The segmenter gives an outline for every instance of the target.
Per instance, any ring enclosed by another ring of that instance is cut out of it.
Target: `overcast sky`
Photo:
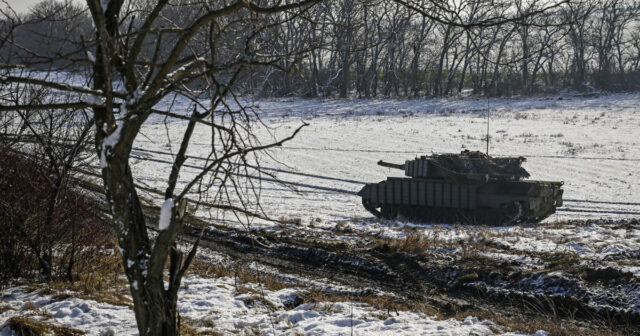
[[[6,0],[9,4],[15,11],[19,13],[23,13],[25,12],[34,5],[44,0]],[[0,3],[0,6],[4,6],[4,4]],[[46,1],[50,1],[52,0],[48,0]]]
[[[24,12],[32,6],[37,3],[41,1],[42,0],[8,0],[9,5],[17,12],[20,13]]]

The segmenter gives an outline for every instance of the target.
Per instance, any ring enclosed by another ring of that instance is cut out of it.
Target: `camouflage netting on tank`
[[[465,150],[459,154],[448,154],[434,155],[429,157],[436,165],[459,174],[488,174],[491,178],[502,179],[514,179],[518,180],[522,178],[526,178],[530,176],[528,172],[520,164],[526,159],[523,157],[515,157],[495,158],[481,152]]]

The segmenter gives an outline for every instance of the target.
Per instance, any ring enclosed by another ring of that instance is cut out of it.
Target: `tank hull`
[[[459,183],[453,180],[421,178],[389,178],[384,181],[365,185],[359,193],[365,208],[378,218],[391,219],[401,219],[425,223],[450,223],[496,225],[509,225],[527,222],[537,223],[555,212],[556,208],[562,205],[562,182],[532,181],[493,181],[475,184]]]

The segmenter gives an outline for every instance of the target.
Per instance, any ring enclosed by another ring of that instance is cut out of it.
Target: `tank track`
[[[379,219],[394,220],[398,219],[415,222],[426,223],[453,223],[477,225],[489,225],[493,226],[506,225],[513,225],[530,222],[538,222],[545,218],[529,218],[522,216],[522,210],[516,205],[509,206],[502,209],[482,208],[474,209],[462,209],[435,207],[428,207],[385,204],[376,206],[371,204],[368,199],[362,199],[363,207]]]

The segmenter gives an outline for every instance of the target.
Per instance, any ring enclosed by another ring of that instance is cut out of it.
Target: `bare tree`
[[[48,60],[49,68],[54,70],[60,59],[70,62],[82,62],[91,68],[92,87],[70,84],[67,78],[39,76],[32,72],[27,74],[8,71],[2,79],[5,83],[25,83],[68,94],[65,102],[14,103],[2,110],[23,111],[49,110],[63,107],[91,108],[96,152],[98,156],[108,204],[120,247],[126,276],[129,281],[140,335],[178,335],[177,298],[181,280],[194,256],[197,244],[186,255],[174,245],[183,223],[186,206],[186,196],[201,184],[205,178],[220,184],[219,201],[238,187],[233,174],[257,152],[279,145],[295,136],[303,125],[286,138],[263,144],[254,136],[251,125],[257,117],[237,103],[235,109],[227,99],[234,100],[233,86],[245,69],[254,65],[267,66],[288,55],[262,55],[257,50],[270,25],[281,24],[279,20],[270,21],[266,19],[280,13],[293,13],[305,10],[318,0],[305,0],[282,3],[278,1],[239,1],[215,5],[197,1],[181,3],[178,7],[169,6],[169,0],[150,1],[147,8],[132,9],[136,2],[126,3],[121,0],[87,0],[87,6],[94,29],[95,39],[85,39],[82,60],[75,59],[67,53]],[[187,120],[187,124],[168,178],[160,215],[158,236],[152,240],[149,235],[137,187],[129,162],[133,144],[143,125],[154,114]],[[197,175],[178,191],[177,183],[196,124],[208,127],[211,133],[211,158]],[[156,108],[159,103],[172,96],[191,101],[193,111],[188,115]],[[242,202],[238,205],[220,203],[220,207],[250,214]],[[169,278],[166,290],[163,278],[167,261]],[[18,42],[13,41],[14,48],[22,48]],[[28,67],[28,60],[23,60],[21,66]]]

